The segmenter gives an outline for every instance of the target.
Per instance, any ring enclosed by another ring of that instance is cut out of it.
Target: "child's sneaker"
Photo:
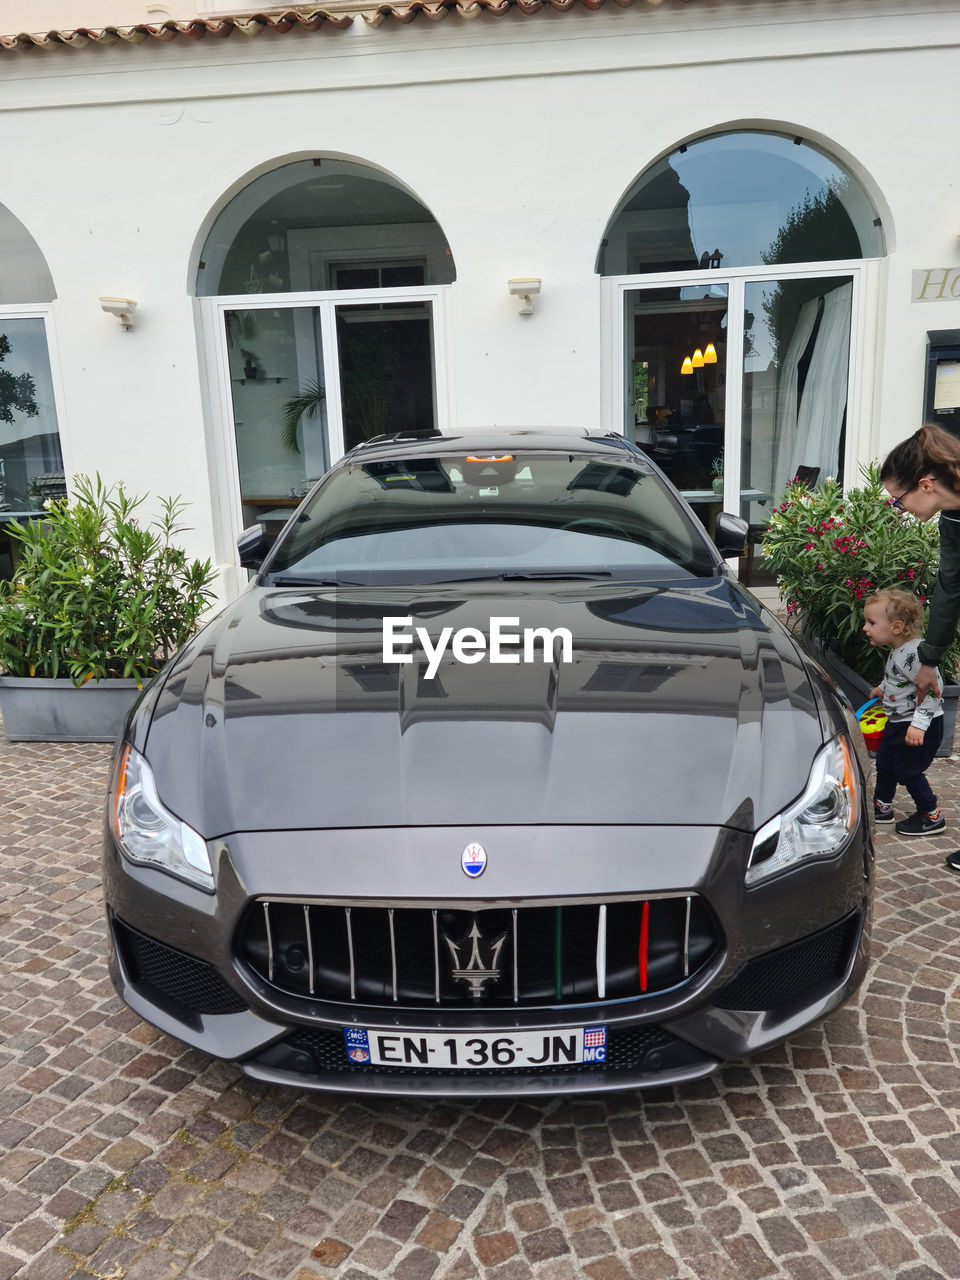
[[[884,808],[880,804],[877,800],[873,800],[873,805],[874,819],[876,823],[892,823],[894,820],[893,806],[891,804]]]
[[[927,836],[943,830],[946,824],[941,812],[937,810],[936,817],[918,811],[908,817],[896,823],[895,829],[898,834],[904,836]]]

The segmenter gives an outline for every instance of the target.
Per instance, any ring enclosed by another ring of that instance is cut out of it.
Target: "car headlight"
[[[767,823],[756,833],[748,860],[745,882],[749,886],[810,860],[835,856],[851,838],[856,824],[860,805],[859,779],[852,749],[845,737],[840,735],[824,746],[815,757],[806,788],[799,799]]]
[[[145,758],[129,745],[124,745],[118,760],[110,801],[110,817],[114,835],[121,851],[131,862],[155,867],[210,892],[215,888],[207,844],[196,831],[167,810],[159,799],[153,773]]]

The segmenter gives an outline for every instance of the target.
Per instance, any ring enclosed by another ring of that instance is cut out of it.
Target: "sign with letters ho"
[[[912,270],[911,301],[916,302],[951,301],[960,301],[960,267],[937,267]]]

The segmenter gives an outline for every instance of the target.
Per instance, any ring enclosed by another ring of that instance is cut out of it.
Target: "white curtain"
[[[825,295],[823,313],[806,378],[797,418],[796,437],[787,479],[791,479],[800,465],[819,467],[819,480],[838,474],[840,432],[847,400],[847,392],[852,296],[852,283],[847,283]]]
[[[775,453],[773,471],[773,494],[778,498],[796,473],[796,467],[793,461],[797,440],[798,410],[798,365],[808,345],[816,320],[820,299],[814,298],[804,303],[799,311],[794,331],[780,367],[777,390],[775,434]]]

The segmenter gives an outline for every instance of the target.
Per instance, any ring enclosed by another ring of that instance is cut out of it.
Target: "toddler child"
[[[923,608],[917,596],[898,588],[878,591],[865,600],[863,630],[872,646],[891,648],[881,684],[870,691],[870,696],[881,698],[887,721],[876,756],[875,819],[878,823],[893,822],[893,801],[898,783],[904,785],[916,805],[917,812],[895,824],[895,830],[902,836],[928,835],[944,829],[945,821],[925,774],[943,739],[942,699],[929,692],[920,700],[915,675],[921,663],[917,652],[923,628]],[[939,671],[935,672],[938,687],[943,687]]]

